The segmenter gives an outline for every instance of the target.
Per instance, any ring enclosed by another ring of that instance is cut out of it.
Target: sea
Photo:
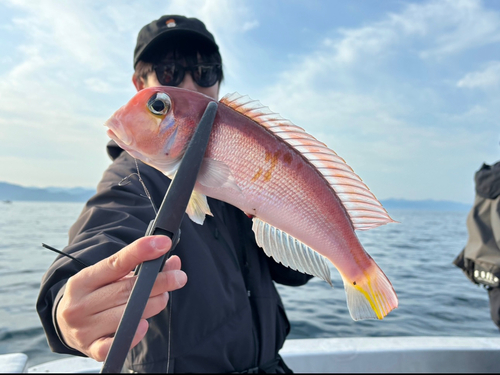
[[[388,212],[397,222],[367,231],[357,233],[366,250],[376,261],[391,281],[399,297],[399,307],[382,320],[352,321],[347,309],[345,295],[340,275],[332,266],[332,287],[317,278],[300,287],[277,286],[283,300],[292,327],[288,339],[343,337],[420,336],[498,337],[500,333],[490,318],[489,304],[486,290],[470,282],[462,272],[451,263],[467,242],[466,211],[442,211],[395,209]],[[35,308],[40,282],[44,273],[57,255],[42,247],[42,242],[61,250],[67,244],[67,232],[80,213],[84,203],[24,202],[0,202],[0,354],[21,352],[29,355],[28,366],[67,357],[50,351]]]

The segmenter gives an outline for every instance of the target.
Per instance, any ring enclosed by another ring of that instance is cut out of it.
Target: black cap
[[[140,31],[137,38],[137,43],[134,52],[134,59],[133,63],[134,69],[140,59],[155,46],[157,46],[159,42],[163,42],[167,39],[174,37],[184,37],[188,36],[196,38],[213,45],[216,51],[218,51],[218,47],[212,34],[206,28],[203,22],[195,18],[189,18],[178,15],[165,15],[158,19],[143,27]]]

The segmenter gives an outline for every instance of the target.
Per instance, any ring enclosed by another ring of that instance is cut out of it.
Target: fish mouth
[[[133,157],[137,159],[139,159],[146,163],[147,163],[149,159],[139,152],[135,150],[131,147],[129,147],[131,142],[128,145],[124,143],[122,138],[117,135],[111,128],[108,128],[107,133],[107,134],[111,139],[115,141],[118,146],[127,152]]]
[[[108,128],[107,132],[106,132],[108,136],[109,137],[117,143],[121,144],[122,143],[119,138],[115,133],[113,130]]]
[[[133,139],[125,130],[120,122],[112,118],[105,122],[104,126],[108,127],[107,134],[109,137],[119,144],[123,144],[129,146],[132,144]]]

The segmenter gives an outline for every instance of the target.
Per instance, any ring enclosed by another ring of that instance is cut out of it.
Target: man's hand
[[[171,240],[165,236],[148,236],[137,240],[113,255],[95,264],[84,269],[77,274],[68,279],[64,295],[61,299],[57,309],[56,319],[61,333],[66,344],[75,349],[100,362],[104,361],[110,349],[114,335],[117,329],[136,278],[133,274],[135,267],[145,261],[155,259],[166,253],[171,247]],[[148,326],[146,319],[157,314],[165,308],[169,299],[168,292],[181,288],[187,283],[187,275],[180,270],[181,264],[180,257],[172,256],[166,263],[155,283],[132,343],[132,347],[138,344],[147,332]]]

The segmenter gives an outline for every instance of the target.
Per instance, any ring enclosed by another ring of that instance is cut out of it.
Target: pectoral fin
[[[201,166],[197,181],[202,185],[206,187],[212,188],[225,187],[232,188],[238,191],[242,191],[237,185],[234,178],[228,165],[223,162],[216,160],[208,158],[204,158],[203,162]]]
[[[330,275],[330,270],[327,261],[327,259],[301,242],[290,235],[271,225],[259,219],[254,217],[252,228],[255,234],[257,244],[262,247],[267,255],[282,264],[295,270],[318,277],[326,281],[332,286]]]
[[[198,224],[203,225],[204,220],[206,215],[214,216],[211,212],[207,201],[207,197],[200,193],[195,190],[193,190],[187,207],[186,212],[192,221]]]
[[[232,175],[230,168],[223,162],[208,158],[204,158],[197,179],[197,183],[209,188],[226,187],[241,191],[237,185]],[[206,215],[213,216],[208,205],[207,198],[205,195],[194,190],[191,196],[186,212],[192,221],[201,225],[203,224]]]

